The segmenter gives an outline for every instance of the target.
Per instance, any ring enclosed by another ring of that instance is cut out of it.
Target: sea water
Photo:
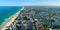
[[[17,12],[21,10],[20,9],[23,7],[21,6],[0,6],[0,27],[3,23],[3,22],[7,21],[8,18]]]

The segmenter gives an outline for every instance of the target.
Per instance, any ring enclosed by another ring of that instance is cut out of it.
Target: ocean
[[[7,21],[8,18],[11,17],[11,16],[19,11],[21,11],[19,10],[23,7],[21,6],[0,6],[0,27],[3,23],[3,22]]]

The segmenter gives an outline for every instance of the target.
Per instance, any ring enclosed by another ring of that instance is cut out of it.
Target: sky
[[[35,6],[33,5],[38,6],[60,6],[60,0],[0,0],[0,6]]]

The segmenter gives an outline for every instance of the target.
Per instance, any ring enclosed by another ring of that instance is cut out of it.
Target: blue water
[[[21,7],[15,6],[0,6],[0,25],[4,24],[2,23],[5,22],[6,18],[7,19],[14,14],[19,11],[22,7],[20,6]]]

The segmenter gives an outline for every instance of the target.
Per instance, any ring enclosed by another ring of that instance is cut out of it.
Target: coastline
[[[16,18],[16,16],[17,18],[21,10],[22,11],[24,8],[24,7],[21,8],[19,12],[18,10],[18,12],[14,14],[10,17],[7,19],[8,20],[4,22],[0,28],[0,30],[4,30],[5,27],[10,25],[11,23],[12,25],[12,21],[13,23]]]

